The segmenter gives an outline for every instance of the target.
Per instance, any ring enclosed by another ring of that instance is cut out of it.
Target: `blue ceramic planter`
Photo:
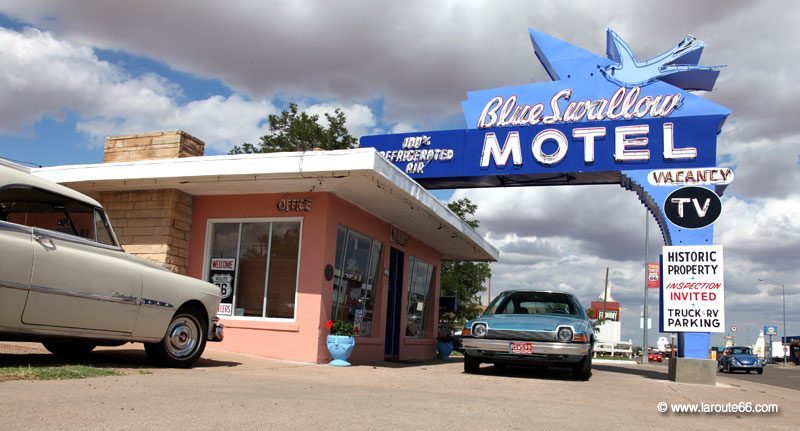
[[[327,338],[327,347],[331,356],[334,359],[328,364],[335,366],[348,366],[352,365],[347,361],[353,350],[355,345],[355,338],[350,336],[328,335]]]
[[[437,341],[436,345],[438,353],[437,358],[444,360],[448,360],[450,355],[454,348],[453,342],[443,341]]]

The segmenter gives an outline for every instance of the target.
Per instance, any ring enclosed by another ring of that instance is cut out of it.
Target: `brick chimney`
[[[143,160],[200,156],[204,154],[204,142],[197,138],[183,131],[171,131],[169,132],[159,132],[133,135],[108,137],[105,142],[103,163],[115,162],[125,162]]]
[[[96,199],[104,206],[115,229],[119,242],[127,252],[143,257],[164,266],[174,272],[186,274],[189,235],[192,219],[193,196],[177,189],[145,189],[143,190],[115,191],[100,192]],[[105,139],[104,163],[176,158],[202,156],[204,152],[204,142],[183,131],[171,131],[112,137]]]

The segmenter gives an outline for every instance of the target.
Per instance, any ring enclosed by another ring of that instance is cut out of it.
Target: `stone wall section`
[[[176,189],[155,189],[148,190],[100,192],[95,197],[106,209],[118,239],[127,252],[150,260],[176,273],[185,274],[187,269],[188,244],[192,218],[193,196]],[[109,137],[105,140],[104,163],[176,158],[199,156],[204,154],[204,142],[188,133],[179,130],[173,131]]]
[[[144,160],[202,156],[204,152],[204,142],[183,131],[172,131],[168,132],[160,132],[122,136],[106,137],[103,162],[107,163],[114,162],[124,162]]]
[[[192,216],[193,196],[172,188],[163,190],[153,190],[102,192],[97,197],[107,212],[118,239],[127,252],[147,259],[177,273],[186,274],[188,251],[188,245]]]

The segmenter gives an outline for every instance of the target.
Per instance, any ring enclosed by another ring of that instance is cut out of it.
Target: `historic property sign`
[[[661,325],[661,332],[725,332],[724,315],[724,287],[722,246],[664,246],[663,251],[663,271]]]

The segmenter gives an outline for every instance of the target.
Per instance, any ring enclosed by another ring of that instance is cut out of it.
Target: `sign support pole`
[[[648,251],[649,227],[649,213],[647,208],[645,208],[645,232],[644,269],[644,285],[643,318],[642,322],[643,332],[643,341],[642,364],[648,364],[649,359],[648,354],[648,330],[647,326],[648,312],[648,264],[649,260]]]

